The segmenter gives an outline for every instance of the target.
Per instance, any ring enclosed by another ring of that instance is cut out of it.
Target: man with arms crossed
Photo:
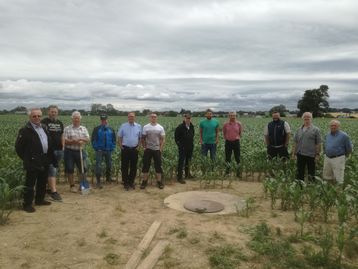
[[[130,188],[135,189],[135,180],[137,171],[138,153],[139,148],[140,144],[142,130],[141,129],[141,125],[135,122],[135,113],[131,111],[128,115],[128,122],[121,125],[118,131],[118,143],[121,150],[121,167],[122,177],[124,185],[125,190],[129,190]]]
[[[64,133],[65,147],[64,151],[65,171],[67,174],[71,192],[78,192],[75,186],[74,177],[74,167],[75,163],[77,167],[80,171],[81,169],[80,149],[83,152],[82,157],[83,159],[84,171],[86,171],[85,159],[85,153],[83,150],[83,146],[90,141],[88,130],[84,126],[80,125],[81,121],[81,113],[75,110],[72,114],[72,124],[64,128]]]
[[[163,189],[164,185],[162,181],[162,172],[163,174],[162,166],[161,153],[162,155],[165,139],[165,133],[164,129],[161,125],[157,123],[157,116],[154,112],[150,116],[150,123],[143,127],[142,136],[142,143],[144,150],[142,174],[143,172],[143,180],[140,187],[141,189],[145,189],[147,185],[148,181],[148,174],[150,167],[152,157],[153,157],[156,174],[157,184],[158,188]]]
[[[41,121],[42,124],[46,125],[52,140],[54,148],[54,155],[57,160],[58,166],[63,157],[64,142],[63,139],[64,125],[58,118],[58,107],[55,105],[50,105],[48,108],[48,117]],[[62,197],[60,195],[57,191],[56,186],[56,177],[58,173],[57,169],[50,163],[49,169],[48,180],[48,185],[51,191],[50,196],[54,201],[62,201]]]
[[[344,179],[345,161],[346,159],[352,151],[352,143],[348,135],[344,132],[340,130],[340,122],[337,120],[332,120],[330,123],[330,132],[326,135],[325,144],[325,151],[323,173],[323,178],[327,180],[335,180],[339,184],[344,184]]]

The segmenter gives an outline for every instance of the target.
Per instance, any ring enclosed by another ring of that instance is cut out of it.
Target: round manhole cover
[[[218,202],[209,200],[192,200],[185,202],[184,205],[183,205],[185,209],[198,213],[213,213],[222,211],[224,209],[224,205]]]

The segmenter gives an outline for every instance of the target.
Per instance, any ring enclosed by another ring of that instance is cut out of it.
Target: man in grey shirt
[[[313,182],[315,174],[315,163],[319,160],[320,156],[321,146],[321,137],[319,128],[312,124],[312,114],[309,112],[305,112],[302,116],[303,124],[297,131],[294,138],[294,145],[292,153],[292,157],[297,160],[297,179],[304,181],[305,169],[307,165],[308,172],[308,179]]]

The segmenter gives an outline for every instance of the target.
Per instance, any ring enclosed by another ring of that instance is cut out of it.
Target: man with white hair
[[[41,124],[42,111],[38,108],[29,109],[28,116],[29,114],[29,121],[24,127],[20,129],[17,137],[15,147],[17,155],[22,159],[24,168],[26,172],[23,200],[23,210],[29,213],[35,212],[35,209],[32,204],[35,197],[35,205],[40,206],[49,205],[52,203],[45,200],[46,186],[49,166],[50,164],[57,168],[57,162],[54,155],[53,143],[52,142],[51,137],[45,125]],[[34,188],[36,185],[36,192],[34,192]]]
[[[88,143],[90,139],[89,134],[85,126],[80,125],[81,121],[81,113],[75,110],[72,114],[72,124],[64,128],[64,136],[65,146],[64,153],[65,171],[68,177],[71,192],[77,192],[74,181],[74,166],[75,164],[80,171],[81,167],[80,150],[83,150],[83,146]],[[86,152],[82,151],[83,162],[84,166],[84,170],[86,171],[85,161],[86,157],[85,153]]]
[[[344,180],[345,161],[346,159],[352,151],[352,143],[348,135],[344,132],[340,130],[340,122],[337,120],[332,120],[329,125],[330,127],[330,132],[326,135],[325,144],[324,150],[325,150],[324,162],[323,173],[323,178],[327,180],[335,180],[339,184],[343,184]]]
[[[306,166],[308,171],[308,179],[313,182],[315,175],[316,162],[318,162],[320,157],[321,145],[321,137],[319,128],[312,124],[312,115],[309,111],[302,114],[303,124],[297,131],[294,138],[294,144],[292,154],[293,159],[297,159],[297,179],[304,181],[305,172]]]

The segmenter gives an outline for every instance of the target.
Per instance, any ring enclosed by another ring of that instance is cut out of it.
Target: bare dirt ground
[[[178,184],[169,184],[162,191],[154,186],[148,186],[145,191],[138,189],[126,192],[120,184],[105,185],[103,190],[93,190],[91,194],[85,196],[69,192],[69,187],[65,184],[61,184],[57,187],[63,198],[63,203],[54,202],[49,206],[36,207],[36,212],[31,214],[18,210],[11,214],[9,224],[0,227],[0,268],[123,268],[152,223],[156,220],[160,220],[162,224],[152,243],[151,248],[159,239],[165,239],[170,242],[170,246],[155,268],[162,268],[195,269],[210,268],[207,252],[208,247],[223,244],[234,244],[240,246],[245,250],[249,237],[245,230],[265,220],[271,227],[280,227],[283,232],[293,232],[298,230],[298,224],[293,221],[293,213],[276,210],[273,217],[269,200],[263,198],[262,184],[257,182],[234,182],[230,188],[220,187],[205,190],[210,191],[219,191],[237,195],[244,199],[254,197],[256,201],[257,208],[249,218],[243,217],[236,213],[227,215],[193,214],[178,211],[165,207],[163,200],[168,196],[178,192],[199,190],[199,181],[191,181],[184,185]],[[184,229],[187,234],[179,237],[176,231],[180,228]],[[253,265],[241,263],[240,268],[257,268]]]

